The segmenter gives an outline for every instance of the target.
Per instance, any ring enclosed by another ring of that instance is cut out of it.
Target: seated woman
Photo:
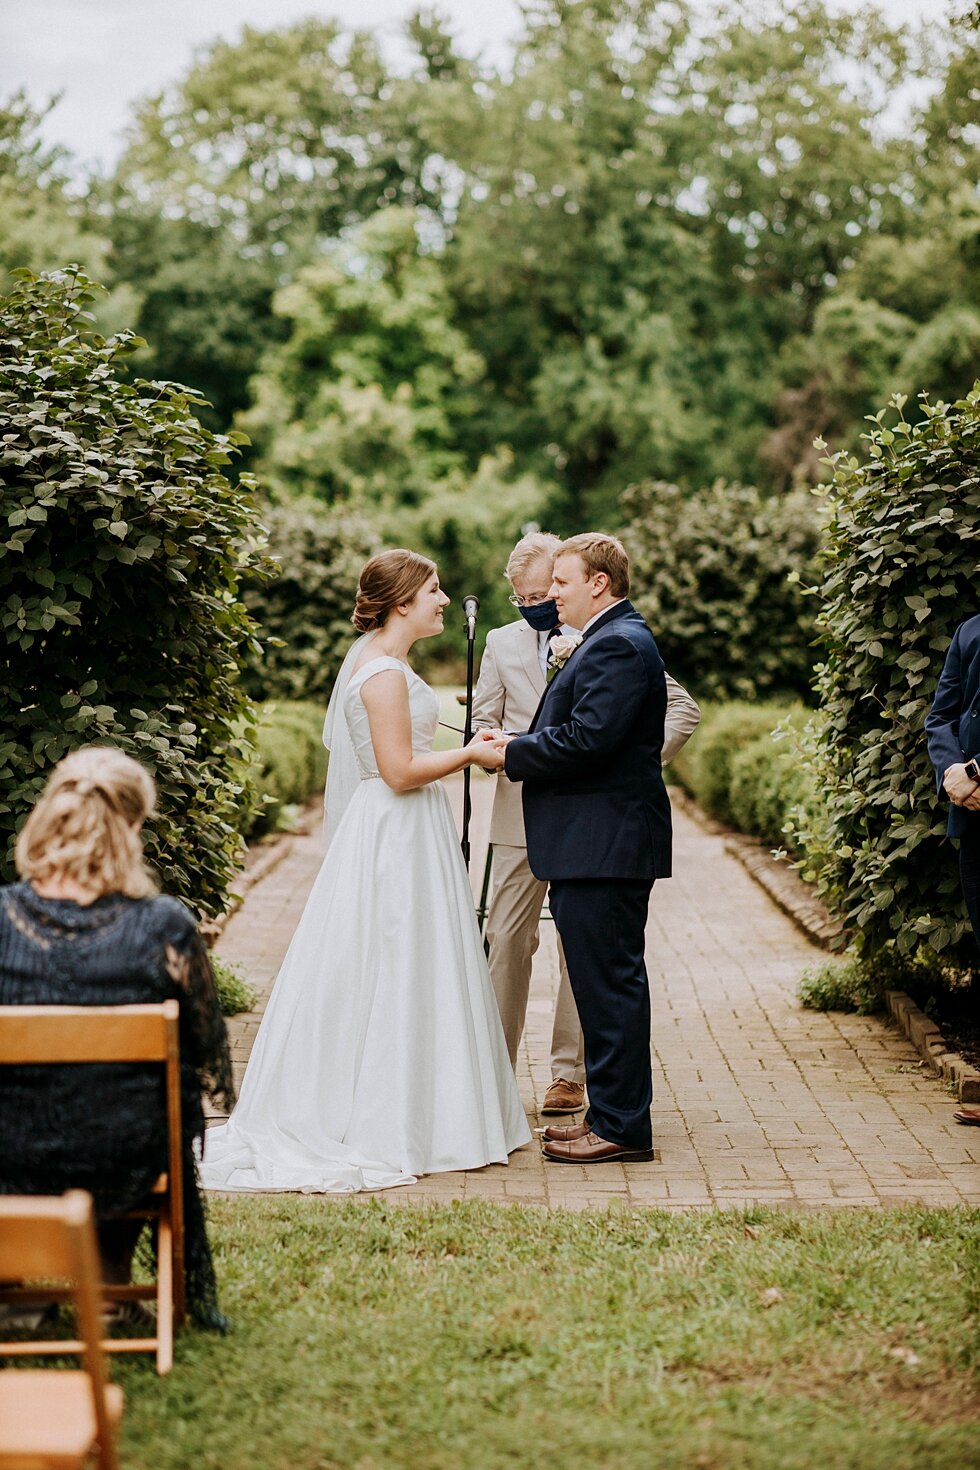
[[[144,861],[140,831],[156,800],[153,779],[138,762],[114,748],[86,747],[66,756],[54,769],[16,844],[15,860],[22,882],[0,888],[0,1005],[113,1005],[160,1002],[173,996],[179,1003],[188,1307],[198,1324],[223,1330],[195,1163],[195,1143],[203,1138],[202,1088],[227,1108],[234,1100],[227,1038],[207,954],[191,913],[175,899],[158,895]],[[0,1194],[57,1194],[78,1186],[93,1194],[108,1280],[127,1281],[140,1224],[111,1218],[139,1204],[167,1163],[167,1127],[164,1084],[159,1065],[90,1064],[6,1066],[0,1072]]]

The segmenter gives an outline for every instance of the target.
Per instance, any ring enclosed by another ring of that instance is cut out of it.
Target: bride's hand
[[[489,771],[502,769],[504,762],[504,750],[505,742],[500,731],[481,731],[473,736],[467,747],[471,763]]]

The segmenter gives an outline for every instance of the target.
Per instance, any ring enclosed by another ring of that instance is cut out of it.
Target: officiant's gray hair
[[[534,531],[525,535],[513,549],[508,559],[505,575],[512,584],[514,577],[523,575],[534,562],[541,558],[552,562],[557,550],[561,545],[561,540],[556,534],[540,531]]]

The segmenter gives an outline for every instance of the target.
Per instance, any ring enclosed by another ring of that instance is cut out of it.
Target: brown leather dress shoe
[[[563,1142],[581,1138],[590,1132],[590,1125],[584,1121],[573,1125],[548,1125],[542,1131],[542,1136],[545,1140]]]
[[[654,1150],[650,1148],[637,1149],[609,1142],[589,1130],[581,1137],[564,1141],[545,1141],[542,1151],[548,1161],[578,1164],[587,1164],[607,1162],[650,1161],[654,1159]]]
[[[959,1124],[970,1126],[980,1126],[980,1109],[968,1107],[964,1107],[955,1111],[953,1115],[955,1121]]]
[[[584,1105],[584,1085],[557,1078],[552,1081],[547,1090],[542,1108],[542,1114],[564,1114],[579,1111]]]

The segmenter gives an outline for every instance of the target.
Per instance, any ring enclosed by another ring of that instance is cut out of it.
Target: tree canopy
[[[530,520],[561,532],[624,525],[628,485],[670,484],[683,499],[717,483],[754,486],[763,500],[827,476],[812,445],[819,434],[837,451],[856,448],[866,418],[895,392],[954,400],[969,391],[980,359],[980,154],[975,146],[980,34],[969,22],[935,22],[918,34],[871,6],[843,16],[824,0],[793,0],[774,18],[761,7],[651,0],[531,0],[511,64],[496,69],[463,54],[440,20],[420,14],[407,25],[407,56],[394,64],[371,34],[317,19],[216,43],[134,114],[125,151],[111,178],[86,181],[37,141],[38,115],[18,96],[0,113],[0,262],[44,267],[80,259],[111,288],[103,314],[123,304],[146,342],[126,370],[189,385],[210,429],[242,425],[255,441],[246,461],[272,499],[308,498],[366,517],[381,540],[421,537],[451,589],[495,596],[502,551]]]
[[[251,400],[250,380],[268,347],[289,331],[273,300],[309,266],[336,263],[355,233],[389,209],[415,219],[418,246],[444,318],[482,365],[477,396],[450,425],[471,466],[506,443],[520,466],[554,483],[572,518],[609,514],[626,482],[653,476],[696,487],[720,476],[779,486],[811,470],[814,432],[854,443],[870,398],[887,391],[961,393],[975,364],[979,213],[975,114],[980,48],[976,28],[951,22],[917,37],[873,8],[841,16],[820,0],[794,0],[775,23],[759,9],[634,0],[534,0],[511,67],[494,71],[464,56],[439,21],[417,17],[407,26],[411,61],[394,67],[371,34],[317,19],[216,43],[164,91],[136,109],[126,150],[111,180],[94,183],[87,201],[65,196],[63,165],[30,140],[38,118],[15,97],[0,128],[0,181],[15,174],[22,205],[0,223],[0,255],[17,264],[61,265],[67,248],[139,297],[148,371],[182,378],[211,396],[222,426]],[[19,221],[26,197],[48,222],[28,249]]]

